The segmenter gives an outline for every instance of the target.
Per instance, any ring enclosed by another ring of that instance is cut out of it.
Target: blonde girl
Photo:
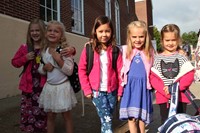
[[[149,75],[150,69],[152,65],[153,55],[153,49],[149,34],[148,32],[146,23],[142,21],[133,21],[128,25],[127,30],[127,45],[123,46],[123,62],[122,75],[124,83],[124,90],[123,95],[121,99],[120,110],[120,119],[123,120],[128,120],[129,129],[131,133],[138,133],[136,132],[144,133],[145,131],[145,125],[150,123],[152,120],[153,107],[152,104],[152,94],[151,89],[152,89],[149,82]]]
[[[73,131],[71,112],[72,107],[74,107],[77,102],[75,95],[71,86],[68,78],[72,73],[74,64],[73,59],[71,56],[67,57],[63,57],[60,53],[60,49],[57,48],[61,48],[68,47],[67,41],[65,35],[65,30],[64,26],[61,22],[55,21],[52,21],[48,22],[46,35],[47,43],[44,47],[43,52],[44,50],[42,57],[44,63],[40,65],[39,71],[43,74],[47,74],[47,81],[45,84],[42,92],[39,99],[39,104],[41,108],[42,106],[47,113],[47,132],[49,133],[53,133],[55,128],[55,122],[56,114],[58,113],[62,113],[65,122],[66,132],[68,133],[72,133]]]

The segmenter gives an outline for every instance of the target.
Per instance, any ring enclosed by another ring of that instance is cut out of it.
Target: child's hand
[[[62,60],[61,57],[61,56],[58,52],[54,51],[51,53],[51,54],[55,61],[57,62],[61,60]]]
[[[184,50],[180,49],[179,48],[178,53],[182,55],[187,56],[186,52]]]
[[[163,89],[163,90],[167,96],[169,93],[169,91],[168,86],[165,86]]]
[[[70,46],[68,47],[64,47],[66,48],[62,49],[60,53],[62,57],[63,56],[68,57],[74,55],[75,51],[75,48]]]
[[[119,96],[117,97],[118,103],[121,99],[121,96]]]
[[[86,96],[88,99],[92,99],[92,94],[90,94]]]
[[[27,61],[28,60],[33,60],[35,57],[35,53],[32,51],[26,54]]]
[[[46,63],[43,67],[44,70],[50,72],[54,69],[53,65],[50,63]]]

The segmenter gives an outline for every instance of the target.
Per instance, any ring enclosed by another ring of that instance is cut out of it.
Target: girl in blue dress
[[[139,132],[141,133],[145,133],[145,125],[150,123],[152,120],[153,107],[152,104],[152,97],[151,86],[149,82],[149,75],[150,69],[152,65],[154,51],[151,42],[148,32],[147,27],[145,22],[141,21],[133,21],[128,25],[127,32],[127,45],[126,45],[122,47],[123,51],[123,60],[122,77],[124,85],[124,91],[121,99],[120,108],[120,119],[123,120],[128,120],[129,129],[131,133],[135,133]]]

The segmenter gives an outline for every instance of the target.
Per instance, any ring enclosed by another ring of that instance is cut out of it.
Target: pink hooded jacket
[[[182,65],[180,69],[180,71],[176,78],[175,77],[174,82],[179,82],[179,87],[180,93],[179,100],[180,102],[189,103],[189,101],[187,97],[185,96],[184,91],[185,90],[189,88],[189,87],[192,83],[194,79],[194,68],[190,62],[188,61]],[[152,67],[151,70],[150,77],[150,81],[152,86],[156,91],[155,90],[156,102],[158,104],[167,103],[169,101],[170,97],[170,94],[166,95],[163,89],[165,85],[164,84],[163,79],[162,81],[161,76],[158,70],[154,67]]]
[[[92,90],[94,90],[98,91],[100,86],[100,81],[101,77],[100,72],[101,68],[100,67],[100,57],[98,53],[94,51],[94,57],[93,66],[89,76],[86,74],[87,70],[86,51],[86,48],[85,46],[80,56],[79,67],[78,72],[82,90],[84,91],[85,96],[92,94]],[[118,73],[117,75],[115,71],[112,67],[112,48],[110,45],[107,49],[108,65],[108,76],[108,80],[107,85],[108,93],[113,91],[117,89],[118,91],[118,96],[122,96],[122,90],[121,81],[120,73],[122,66],[122,55],[120,51],[118,56],[117,63],[117,73]]]
[[[32,76],[31,74],[32,62],[30,62],[27,67],[24,73],[22,74],[19,85],[19,89],[23,91],[23,92],[30,93],[34,90],[32,90],[33,87]],[[15,54],[11,61],[12,65],[17,68],[19,68],[25,65],[27,61],[26,54],[28,53],[28,49],[26,44],[22,44],[24,45],[21,45],[17,52]],[[46,81],[46,75],[41,75],[41,77],[40,86],[43,87]]]

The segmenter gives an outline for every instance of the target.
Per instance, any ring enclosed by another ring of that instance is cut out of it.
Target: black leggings
[[[160,108],[161,123],[162,125],[168,117],[169,110],[169,106],[167,109],[167,103],[162,103],[164,104],[159,104]],[[187,103],[179,102],[178,104],[177,113],[186,113]]]

